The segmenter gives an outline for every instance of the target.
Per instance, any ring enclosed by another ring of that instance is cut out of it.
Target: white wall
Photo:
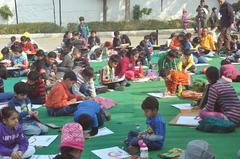
[[[199,3],[199,0],[163,0],[163,10],[161,10],[161,0],[131,0],[131,16],[132,18],[133,6],[138,3],[141,7],[141,8],[145,7],[152,8],[153,10],[152,14],[148,16],[144,17],[144,19],[155,19],[162,20],[175,19],[180,18],[183,8],[186,8],[188,10],[191,17],[195,16],[196,12],[195,11]],[[102,21],[103,7],[102,0],[62,0],[62,23],[65,27],[69,22],[74,22],[78,23],[79,16],[84,16],[87,21]],[[25,22],[54,22],[53,9],[53,5],[52,0],[17,0],[18,8],[18,15],[20,23]],[[107,15],[107,21],[117,21],[124,20],[125,16],[125,0],[107,0],[107,7],[108,8]],[[8,22],[9,24],[16,24],[14,0],[0,0],[0,7],[6,4],[10,7],[14,15]],[[54,0],[55,3],[56,23],[59,24],[59,0]],[[218,3],[217,0],[206,0],[207,6],[208,4],[211,9],[213,6],[218,7]],[[7,22],[3,20],[0,15],[0,24],[6,24]],[[230,3],[235,2],[239,0],[228,0]]]

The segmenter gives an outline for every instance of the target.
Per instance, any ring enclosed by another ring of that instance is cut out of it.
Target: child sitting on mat
[[[136,49],[133,50],[126,56],[121,59],[116,69],[116,76],[121,77],[124,75],[125,75],[126,79],[130,80],[134,80],[135,78],[139,78],[139,77],[141,78],[142,76],[140,72],[141,71],[136,70],[135,67],[137,59],[138,61],[139,55],[139,51]]]
[[[225,79],[230,82],[240,82],[240,70],[237,69],[235,65],[233,65],[229,59],[225,59],[221,61],[220,76],[221,77]]]
[[[181,71],[186,72],[188,71],[194,73],[196,72],[196,69],[192,53],[188,48],[187,50],[183,50],[183,54],[180,58],[180,60],[178,64],[178,70]]]
[[[165,121],[158,112],[159,108],[159,104],[158,100],[154,97],[148,97],[143,101],[142,106],[142,108],[147,119],[146,118],[147,129],[145,132],[131,131],[129,132],[127,140],[125,142],[128,146],[127,150],[128,150],[130,154],[134,154],[135,152],[139,151],[139,146],[138,144],[139,140],[143,140],[143,141],[147,146],[149,150],[160,150],[164,146],[165,140],[166,129],[166,125]]]
[[[74,114],[74,121],[80,124],[83,128],[83,130],[90,130],[90,132],[85,135],[87,137],[96,135],[98,132],[98,128],[103,126],[105,120],[109,121],[111,117],[107,110],[102,109],[99,104],[95,101],[91,100],[80,102],[77,109]]]
[[[6,107],[2,109],[1,113],[0,132],[0,137],[1,135],[0,142],[0,158],[9,159],[22,159],[31,158],[31,156],[35,153],[35,149],[33,146],[29,146],[28,139],[24,136],[22,127],[19,123],[19,119],[18,121],[19,116],[18,112],[16,110],[9,107]]]
[[[14,85],[14,97],[9,101],[8,106],[11,108],[16,110],[19,114],[19,120],[22,125],[24,134],[29,136],[34,135],[46,134],[48,131],[48,127],[34,120],[35,117],[36,119],[38,115],[38,111],[34,110],[32,110],[32,105],[30,100],[27,96],[28,92],[28,87],[26,83],[22,82],[19,82]]]
[[[53,158],[56,159],[79,159],[81,156],[82,152],[84,149],[84,144],[85,142],[84,137],[83,130],[81,125],[77,123],[69,123],[65,125],[64,125],[61,132],[62,132],[61,138],[60,151],[61,153],[55,157]]]
[[[41,104],[41,105],[45,103],[46,99],[46,89],[44,81],[40,78],[41,74],[36,71],[32,71],[27,75],[28,81],[27,79],[27,84],[29,89],[28,93],[28,97],[30,98],[32,104]]]
[[[167,70],[163,70],[161,73],[163,79],[164,79],[167,91],[166,95],[174,95],[172,96],[176,95],[176,92],[179,86],[181,85],[187,87],[190,85],[190,80],[189,75],[185,72],[181,72],[174,70],[169,71]]]
[[[77,106],[76,102],[83,99],[81,96],[78,96],[71,93],[70,90],[73,84],[77,82],[77,78],[74,72],[70,71],[66,73],[65,73],[62,81],[61,82],[57,82],[56,84],[51,90],[47,97],[46,104],[48,115],[53,116],[65,116],[69,115],[73,113],[77,110]]]
[[[103,66],[105,67],[101,70],[100,76],[101,82],[103,85],[107,85],[109,89],[122,90],[125,88],[120,84],[124,81],[124,79],[120,81],[117,80],[120,78],[122,78],[115,75],[115,69],[119,63],[120,59],[120,56],[118,55],[112,55],[110,58],[107,66]]]
[[[207,79],[210,84],[208,92],[208,96],[206,102],[205,108],[200,112],[200,116],[203,120],[204,119],[211,116],[214,117],[218,117],[225,118],[231,121],[237,125],[239,126],[240,124],[240,101],[235,90],[234,89],[229,83],[222,79],[220,79],[220,75],[219,70],[215,67],[212,66],[207,69],[206,74]]]
[[[73,84],[72,89],[73,94],[83,97],[84,99],[95,98],[96,96],[96,92],[93,78],[94,76],[94,69],[91,67],[87,67],[82,70],[79,68],[77,68],[73,70],[77,77],[77,82]]]

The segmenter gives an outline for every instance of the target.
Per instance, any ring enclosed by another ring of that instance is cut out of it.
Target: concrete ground
[[[62,36],[57,36],[51,37],[48,36],[44,37],[37,37],[33,39],[39,44],[40,48],[42,48],[46,50],[47,51],[51,51],[56,49],[56,47],[60,46],[62,40]],[[132,46],[137,46],[142,39],[143,41],[143,36],[137,35],[131,35],[129,36],[132,43]],[[163,35],[159,35],[159,44],[164,44],[169,36],[171,35],[169,34],[161,34]],[[11,40],[8,38],[1,38],[0,36],[0,48],[2,48]],[[101,41],[102,43],[106,41],[112,41],[112,37],[110,36],[106,36],[106,35],[104,36],[100,36]]]

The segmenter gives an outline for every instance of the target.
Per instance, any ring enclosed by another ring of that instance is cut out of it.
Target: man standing
[[[233,9],[231,5],[227,2],[224,0],[218,0],[219,4],[220,4],[220,8],[219,12],[221,16],[220,21],[221,33],[218,39],[218,46],[217,50],[219,54],[219,52],[222,47],[223,43],[225,43],[226,52],[227,56],[230,56],[231,54],[230,43],[231,39],[230,34],[230,29],[232,25],[234,22],[234,18]]]

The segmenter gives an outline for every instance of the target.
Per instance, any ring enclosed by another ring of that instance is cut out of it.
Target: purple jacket
[[[233,80],[234,80],[238,77],[236,76],[240,76],[240,70],[237,69],[235,65],[232,64],[229,64],[221,66],[220,71],[220,76],[224,76]]]
[[[17,145],[19,146],[18,151],[20,151],[24,153],[27,149],[29,144],[27,139],[23,134],[22,128],[19,124],[15,130],[13,130],[8,128],[2,123],[0,123],[0,156],[11,156],[11,152],[12,153],[15,146]]]

